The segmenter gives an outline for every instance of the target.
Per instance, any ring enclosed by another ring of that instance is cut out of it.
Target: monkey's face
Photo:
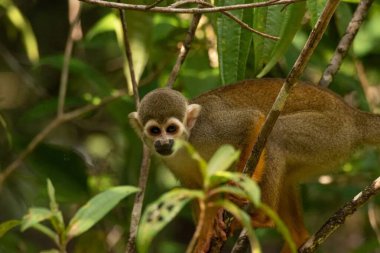
[[[181,120],[175,117],[169,117],[165,120],[160,119],[151,119],[147,120],[145,124],[142,123],[141,117],[138,112],[133,112],[129,114],[129,119],[131,124],[138,134],[143,140],[146,145],[152,150],[153,150],[158,154],[162,156],[171,156],[174,152],[174,145],[176,140],[180,139],[184,140],[188,140],[191,130],[195,124],[197,118],[201,110],[201,106],[196,104],[187,105],[184,119]]]
[[[156,151],[159,155],[166,156],[173,154],[174,150],[174,146],[175,140],[180,139],[188,139],[188,132],[183,123],[179,120],[171,116],[165,123],[160,124],[155,120],[152,119],[148,121],[144,127],[143,134],[143,138],[145,143],[152,149]]]

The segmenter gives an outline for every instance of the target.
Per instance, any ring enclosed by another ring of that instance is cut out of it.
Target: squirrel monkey
[[[259,184],[262,194],[262,201],[274,209],[287,226],[294,241],[298,247],[306,241],[308,234],[303,222],[301,205],[297,185],[301,181],[330,171],[346,161],[355,150],[363,145],[380,145],[380,116],[360,111],[349,106],[338,96],[326,89],[300,82],[293,89],[282,112],[271,133],[253,177]],[[173,154],[173,144],[177,138],[188,140],[207,161],[222,144],[230,144],[241,151],[241,156],[236,169],[241,170],[250,155],[260,129],[283,83],[283,79],[259,79],[244,81],[207,92],[188,102],[179,92],[166,88],[154,90],[143,98],[138,111],[129,114],[130,122],[145,143],[161,157],[164,162],[185,187],[193,188],[201,186],[201,176],[196,162],[192,160],[183,148]],[[269,226],[273,224],[266,218],[257,216],[258,220],[252,222],[258,226]],[[285,246],[282,252],[289,252],[289,248]]]

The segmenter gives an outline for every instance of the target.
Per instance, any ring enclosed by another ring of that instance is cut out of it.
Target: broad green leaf
[[[283,222],[273,210],[265,204],[261,203],[259,207],[262,211],[272,219],[276,225],[277,230],[279,231],[290,246],[290,248],[293,253],[297,252],[295,244],[286,226]]]
[[[148,252],[148,249],[153,239],[169,222],[173,220],[176,216],[189,201],[195,198],[204,198],[203,192],[198,190],[180,189],[175,189],[163,195],[156,201],[151,204],[146,208],[144,213],[142,217],[137,236],[137,244],[138,252],[143,253]]]
[[[251,222],[250,216],[236,205],[230,201],[226,200],[220,200],[215,203],[215,204],[220,206],[227,210],[229,212],[243,225],[247,232],[248,237],[250,241],[251,251],[253,253],[260,253],[261,251],[259,242],[252,227]]]
[[[118,186],[107,190],[97,195],[88,201],[84,206],[80,208],[71,220],[68,226],[67,231],[67,235],[71,238],[79,235],[91,228],[95,224],[101,219],[112,209],[124,198],[131,194],[138,192],[139,190],[138,188],[130,186]]]
[[[310,14],[311,18],[310,17],[311,26],[314,27],[326,4],[327,0],[308,0],[306,1],[307,5],[307,8]]]
[[[230,145],[223,145],[217,150],[208,163],[207,170],[208,176],[212,175],[218,171],[223,171],[228,169],[232,164],[234,162],[239,158],[240,152],[234,149],[234,147]]]
[[[252,39],[252,33],[244,29],[231,19],[225,16],[220,14],[217,20],[217,43],[221,80],[223,84],[232,83],[245,78],[245,70]],[[243,10],[236,10],[228,12],[246,23],[251,24],[253,19],[252,10],[248,9]],[[248,0],[219,0],[218,5],[222,6],[226,5],[241,4],[249,2]]]
[[[48,219],[49,219],[53,216],[53,212],[51,210],[44,208],[30,208],[27,214],[23,217],[21,225],[21,231],[24,231],[29,228],[36,224]]]
[[[8,231],[21,224],[21,221],[17,220],[10,220],[5,222],[4,222],[0,224],[0,238],[4,236]]]
[[[31,25],[28,20],[27,21],[21,12],[17,7],[11,0],[0,0],[0,6],[2,6],[6,9],[5,13],[8,18],[17,29],[21,32],[22,38],[23,43],[28,57],[30,61],[34,63],[38,61],[39,57],[39,53],[37,41]]]
[[[285,10],[281,10],[281,12],[274,16],[269,17],[274,20],[276,24],[276,28],[280,21],[280,27],[279,32],[280,40],[276,41],[272,49],[268,50],[269,60],[264,67],[257,76],[260,78],[267,74],[284,54],[290,45],[296,33],[299,29],[306,9],[305,6],[305,2],[298,2],[289,5]],[[268,28],[268,33],[273,34],[275,32],[269,32],[271,29]],[[268,45],[273,45],[273,42],[268,42]],[[267,20],[268,18],[271,13],[270,11],[267,15]],[[267,9],[270,10],[271,6]]]
[[[245,191],[247,195],[247,199],[256,206],[259,206],[261,202],[260,201],[260,189],[257,184],[256,182],[255,182],[250,178],[246,175],[236,172],[220,171],[216,173],[210,178],[211,185],[215,185],[221,183],[219,182],[224,182],[229,181],[235,184],[240,187]]]

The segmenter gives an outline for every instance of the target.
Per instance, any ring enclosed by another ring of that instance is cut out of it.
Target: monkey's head
[[[129,121],[138,134],[143,140],[146,145],[148,145],[151,150],[155,150],[159,155],[166,156],[173,154],[174,150],[174,144],[176,139],[180,139],[187,140],[201,110],[201,106],[197,104],[191,104],[189,105],[186,99],[180,92],[167,88],[160,88],[149,93],[142,99],[137,112],[133,112],[129,114]]]

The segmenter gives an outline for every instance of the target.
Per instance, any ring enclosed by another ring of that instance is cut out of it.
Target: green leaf
[[[260,253],[261,251],[259,242],[251,225],[251,221],[250,216],[236,205],[230,201],[226,200],[220,200],[215,202],[215,204],[220,206],[227,210],[229,212],[243,225],[247,232],[248,237],[250,241],[251,251],[253,253]]]
[[[74,237],[79,235],[83,233],[89,229],[101,219],[113,208],[124,198],[131,194],[139,191],[139,189],[135,187],[129,186],[117,186],[103,192],[97,195],[91,199],[82,207],[78,211],[71,220],[68,226],[67,233],[68,237]]]
[[[281,15],[273,16],[272,18],[277,21],[281,21],[280,34],[280,39],[274,45],[273,49],[270,50],[269,60],[264,67],[257,76],[260,78],[267,74],[284,54],[288,48],[291,44],[294,37],[296,33],[299,29],[301,25],[302,20],[306,10],[305,6],[306,6],[305,2],[297,2],[299,3],[294,3],[287,7],[284,14],[281,11]],[[267,33],[274,34],[269,32]]]
[[[228,181],[232,182],[243,189],[247,195],[247,199],[256,206],[258,206],[261,204],[260,197],[260,189],[255,181],[254,181],[246,175],[236,172],[220,171],[216,173],[210,178],[211,185],[215,185],[220,183]]]
[[[0,224],[0,238],[4,236],[8,231],[21,224],[21,221],[17,220],[10,220],[5,222],[4,222]]]
[[[102,33],[107,32],[115,32],[115,25],[119,24],[118,19],[114,11],[106,15],[104,15],[101,19],[96,22],[88,32],[85,38],[86,40],[90,40],[94,38],[96,36]]]
[[[148,248],[152,241],[159,231],[161,231],[182,209],[189,201],[195,198],[203,198],[204,196],[203,192],[198,190],[194,190],[184,189],[175,189],[168,192],[161,196],[158,200],[151,204],[146,208],[144,213],[142,217],[137,236],[137,244],[138,252],[143,253],[148,252]]]
[[[267,60],[265,56],[264,49],[264,37],[260,35],[254,33],[253,37],[253,41],[254,63],[254,72],[256,73],[260,70],[261,70]],[[256,8],[253,10],[254,14],[253,23],[253,27],[257,30],[262,32],[266,32],[266,28],[267,26],[266,22],[268,9],[267,7],[264,7],[260,8]],[[267,40],[265,40],[265,42],[271,43],[275,43],[274,42]],[[277,35],[278,33],[279,32],[275,33],[270,35]],[[264,0],[260,1],[257,1],[257,0],[253,2],[261,2]]]
[[[47,189],[50,202],[50,210],[52,211],[53,215],[51,218],[51,222],[53,225],[56,231],[63,232],[65,228],[63,217],[55,198],[55,190],[53,185],[49,178],[48,180],[47,178]]]
[[[48,219],[49,219],[53,216],[53,212],[51,210],[44,208],[30,208],[27,214],[23,217],[21,227],[21,231],[24,231],[29,228],[36,224]]]
[[[31,25],[28,20],[27,21],[21,12],[17,7],[17,6],[13,4],[11,0],[0,0],[0,6],[4,7],[6,11],[5,13],[8,18],[12,23],[21,33],[22,37],[22,41],[24,45],[27,55],[30,61],[34,63],[38,61],[39,55],[37,40],[33,31]]]
[[[240,154],[240,151],[235,150],[233,146],[229,145],[223,145],[217,150],[208,163],[207,170],[207,172],[208,176],[212,175],[219,171],[223,171],[228,169],[232,164],[234,162],[237,160]]]
[[[225,193],[231,194],[241,198],[248,198],[247,194],[245,191],[240,188],[236,186],[230,185],[224,185],[217,187],[211,190],[210,193],[210,194]]]
[[[244,29],[231,19],[221,14],[217,19],[217,44],[219,59],[221,80],[223,84],[232,83],[245,78],[245,70],[252,39],[252,33]],[[240,10],[229,11],[232,15],[246,23],[251,24],[253,19],[252,10],[248,9]],[[228,5],[241,4],[251,2],[247,0],[219,0],[217,4],[221,6]]]
[[[58,205],[55,198],[55,190],[53,185],[50,179],[47,179],[47,186],[48,194],[50,202],[50,207],[51,211],[55,211],[58,210]]]

